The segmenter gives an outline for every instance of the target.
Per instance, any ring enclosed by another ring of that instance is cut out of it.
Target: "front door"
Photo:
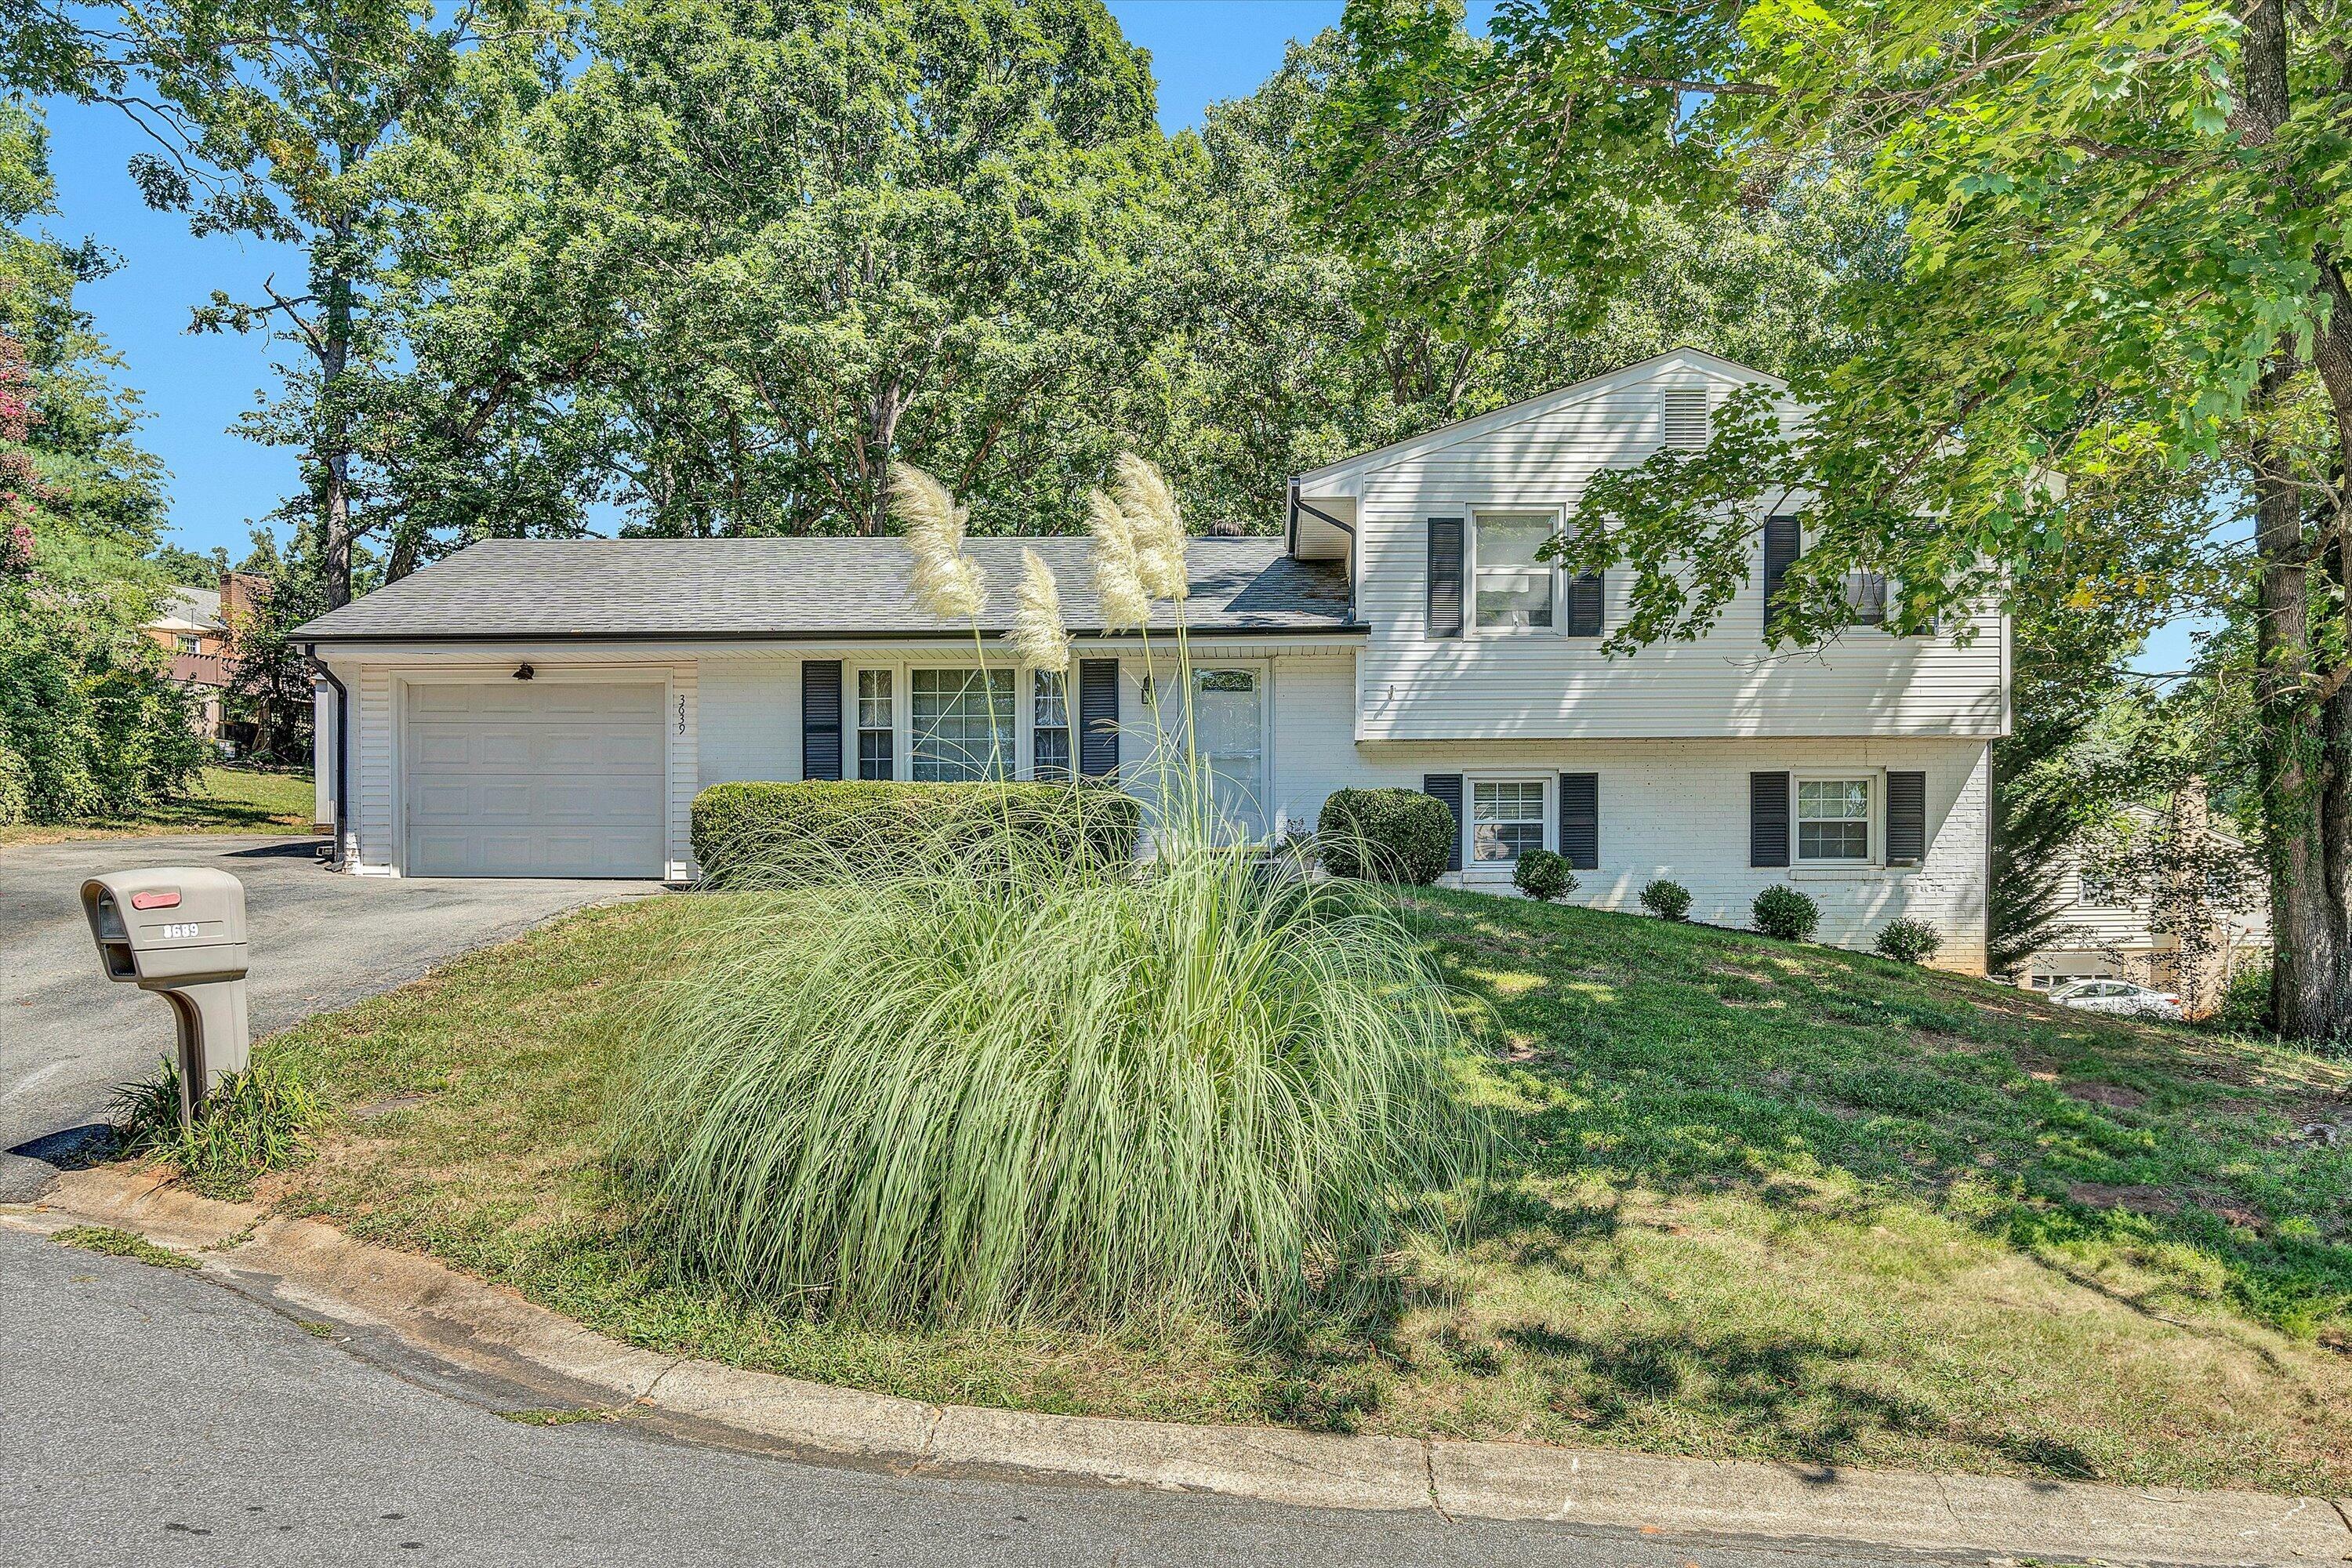
[[[1193,669],[1192,718],[1201,762],[1207,773],[1212,805],[1225,832],[1244,842],[1256,842],[1267,837],[1264,686],[1262,672],[1250,667],[1211,667]]]

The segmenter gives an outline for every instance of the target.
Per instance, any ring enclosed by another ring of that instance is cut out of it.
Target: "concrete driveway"
[[[569,909],[658,890],[654,883],[545,879],[374,879],[337,875],[317,863],[313,838],[195,837],[65,843],[0,850],[0,1202],[25,1200],[54,1173],[41,1154],[62,1156],[103,1118],[110,1093],[121,1083],[147,1076],[173,1045],[172,1016],[162,999],[102,978],[79,901],[79,886],[89,874],[141,866],[190,865],[219,868],[239,877],[247,889],[251,945],[251,1023],[255,1038],[409,982],[457,953],[511,936]]]

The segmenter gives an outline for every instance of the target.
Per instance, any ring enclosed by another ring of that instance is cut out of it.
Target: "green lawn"
[[[204,768],[192,793],[123,816],[63,824],[31,824],[0,826],[0,847],[89,838],[207,834],[272,834],[305,831],[311,826],[314,800],[312,774],[307,771],[217,766]]]
[[[265,1184],[265,1196],[382,1241],[439,1255],[635,1342],[920,1397],[1056,1410],[1613,1445],[1658,1452],[2345,1493],[2352,1480],[2352,1074],[2311,1057],[2193,1033],[2059,1012],[2021,993],[1854,955],[1622,916],[1433,892],[1412,900],[1433,950],[1475,1015],[1489,1055],[1479,1072],[1510,1133],[1506,1194],[1463,1251],[1423,1240],[1397,1259],[1393,1310],[1370,1331],[1315,1328],[1285,1343],[1253,1343],[1217,1321],[1173,1325],[1160,1344],[1016,1331],[894,1334],[830,1328],[664,1285],[637,1261],[599,1178],[597,1119],[630,1044],[629,1007],[709,911],[714,896],[675,897],[587,912],[345,1013],[312,1021],[268,1047],[307,1063],[336,1114],[315,1162]]]

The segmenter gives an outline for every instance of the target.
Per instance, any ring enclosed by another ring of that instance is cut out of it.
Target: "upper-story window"
[[[1859,626],[1883,626],[1887,615],[1888,578],[1883,572],[1856,571],[1846,574],[1844,581],[1844,595],[1848,608],[1849,624]]]
[[[1871,781],[1859,779],[1801,779],[1797,782],[1798,858],[1801,861],[1860,863],[1871,859]]]
[[[184,654],[198,654],[201,650],[201,637],[195,634],[181,633],[174,636],[175,651]]]
[[[2078,871],[2076,898],[2079,904],[2088,908],[2119,908],[2125,903],[2116,879],[2093,869],[2085,868]]]
[[[1554,572],[1550,563],[1539,560],[1537,552],[1556,532],[1556,517],[1550,512],[1496,511],[1478,513],[1475,520],[1475,625],[1482,629],[1511,629],[1551,626],[1554,623]]]

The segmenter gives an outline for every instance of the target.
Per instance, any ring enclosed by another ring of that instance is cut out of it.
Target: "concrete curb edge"
[[[607,1339],[521,1297],[429,1258],[358,1242],[329,1226],[196,1196],[142,1173],[103,1169],[67,1173],[39,1205],[0,1211],[11,1227],[51,1234],[78,1224],[115,1227],[196,1257],[202,1270],[289,1309],[373,1329],[428,1361],[530,1390],[569,1406],[663,1417],[750,1447],[887,1464],[903,1470],[1002,1471],[1108,1485],[1197,1490],[1282,1504],[1636,1528],[1647,1531],[1851,1541],[1900,1548],[2030,1553],[2199,1564],[2352,1562],[2352,1511],[2330,1500],[1713,1460],[1509,1443],[1341,1436],[936,1405],[646,1351]]]

